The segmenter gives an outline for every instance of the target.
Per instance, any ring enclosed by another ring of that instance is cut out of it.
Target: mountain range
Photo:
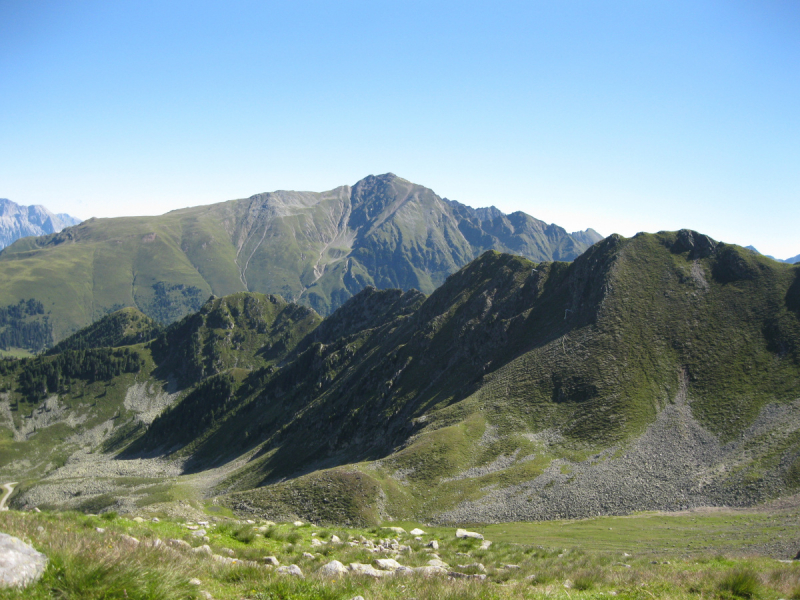
[[[520,212],[507,215],[494,208],[475,209],[437,196],[432,190],[387,173],[321,193],[282,191],[255,195],[250,198],[179,210],[155,217],[91,219],[59,233],[21,239],[0,252],[0,307],[32,299],[44,305],[55,342],[121,307],[134,307],[164,325],[199,309],[210,295],[222,296],[242,291],[276,294],[327,315],[365,287],[415,289],[427,294],[443,283],[447,276],[490,249],[517,254],[537,261],[572,260],[603,237],[590,229],[572,234]]]
[[[0,361],[0,476],[21,482],[15,505],[69,507],[88,511],[158,509],[173,500],[188,500],[266,517],[357,523],[404,519],[454,523],[545,519],[722,505],[747,506],[800,490],[800,266],[779,263],[690,230],[603,239],[571,262],[537,261],[494,251],[485,252],[448,277],[433,293],[366,286],[324,319],[312,309],[276,295],[242,292],[206,300],[199,310],[165,327],[133,308],[105,316],[38,358]]]
[[[42,205],[22,206],[7,199],[0,198],[0,249],[4,248],[20,238],[58,233],[67,227],[79,224],[82,220],[64,213],[54,214]]]
[[[789,264],[793,264],[799,262],[800,262],[800,254],[793,257],[785,259],[779,259],[774,257],[770,255],[764,255],[771,259],[781,262]],[[753,246],[751,245],[746,248],[761,255],[761,253]]]

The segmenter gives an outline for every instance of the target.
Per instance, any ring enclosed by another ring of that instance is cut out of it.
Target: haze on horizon
[[[71,3],[10,1],[0,4],[0,79],[6,83],[0,102],[0,195],[20,204],[38,204],[83,218],[151,214],[281,189],[321,191],[389,171],[474,207],[494,205],[506,212],[519,210],[574,231],[591,227],[606,235],[690,228],[782,258],[800,254],[800,40],[800,4],[786,1],[569,2],[433,3],[387,2],[209,2]]]

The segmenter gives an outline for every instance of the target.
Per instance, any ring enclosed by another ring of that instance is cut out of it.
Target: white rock
[[[150,520],[155,523],[161,522],[160,521],[160,519],[158,517],[154,517]]]
[[[192,531],[192,535],[196,537],[202,537],[206,536],[207,533],[205,529],[197,529],[199,530]]]
[[[127,545],[132,546],[138,546],[140,542],[137,538],[131,536],[126,534],[120,535],[120,540]]]
[[[311,542],[311,546],[314,547],[319,547],[323,545],[323,542],[317,538],[312,538]]]
[[[431,548],[434,550],[438,550],[439,548],[439,544],[437,540],[432,540],[425,546]]]
[[[482,534],[475,532],[471,532],[464,529],[456,529],[456,538],[470,538],[482,540],[485,538]]]
[[[167,544],[174,547],[182,549],[187,549],[185,550],[191,549],[191,545],[187,542],[183,540],[175,539],[168,539]]]
[[[341,539],[336,535],[332,535],[331,539],[331,543],[335,543],[337,544],[341,543]]]
[[[402,534],[406,533],[405,529],[401,527],[383,527],[383,529],[386,529],[398,534]]]
[[[300,568],[294,564],[290,564],[292,565],[278,567],[277,572],[278,573],[282,574],[295,576],[303,578],[304,576]]]
[[[491,547],[492,543],[491,541],[485,540],[481,543],[480,549],[484,550],[488,550]]]
[[[403,566],[395,560],[396,559],[389,558],[385,559],[375,559],[373,562],[376,567],[382,570],[393,571],[398,569]]]
[[[133,521],[139,523],[144,523],[145,521],[145,519],[139,516],[133,518]]]
[[[236,559],[226,556],[215,554],[210,555],[214,561],[224,564],[230,565],[236,563]]]
[[[18,587],[23,588],[39,579],[46,567],[48,559],[45,555],[38,552],[32,547],[21,540],[8,534],[0,533],[0,587]]]
[[[95,530],[98,533],[105,533],[106,530],[105,529],[100,527],[96,527]]]
[[[193,552],[199,554],[206,554],[210,556],[212,555],[212,551],[210,547],[206,544],[200,546],[199,547],[193,548]]]
[[[202,597],[205,600],[214,600],[213,597],[208,591],[204,590],[200,590],[199,593]]]
[[[439,559],[432,559],[427,562],[428,566],[438,567],[446,569],[449,568],[449,565],[443,561]]]
[[[392,572],[375,569],[373,566],[360,563],[350,563],[349,568],[350,572],[355,574],[364,575],[377,578],[392,574]]]
[[[313,560],[315,557],[314,555],[308,552],[303,552],[302,556],[305,558]]]
[[[301,521],[296,521],[292,523],[294,524],[293,525],[297,527],[302,526],[304,523]]]
[[[478,571],[485,572],[486,570],[484,565],[480,563],[470,563],[472,564],[462,565],[458,565],[458,568],[463,569],[467,569],[474,568],[478,570]]]
[[[426,566],[416,567],[413,569],[415,573],[424,577],[432,576],[437,575],[447,575],[448,570],[442,567],[428,565],[430,566]]]
[[[418,528],[416,528],[410,531],[411,536],[412,535],[417,536],[424,535],[426,532]]]
[[[316,572],[321,576],[326,577],[337,577],[346,573],[347,569],[342,563],[337,560],[333,560],[322,567]]]
[[[280,563],[278,559],[274,556],[267,556],[262,559],[265,564],[275,566],[280,566]]]
[[[197,525],[186,525],[186,528],[193,531],[200,529],[201,528]]]
[[[220,551],[224,554],[225,554],[232,557],[235,556],[235,552],[231,549],[227,548],[222,548]]]
[[[191,585],[195,586],[199,586],[202,585],[202,581],[196,578],[191,578],[188,583]]]

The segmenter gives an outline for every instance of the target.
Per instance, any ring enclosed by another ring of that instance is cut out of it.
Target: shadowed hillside
[[[118,464],[134,465],[143,460],[176,461],[185,476],[208,482],[204,493],[243,512],[334,521],[368,522],[388,518],[417,518],[447,522],[524,520],[711,505],[750,505],[800,488],[800,270],[690,231],[605,238],[572,262],[538,262],[490,250],[446,279],[429,297],[415,291],[364,289],[322,322],[311,310],[278,299],[242,293],[208,301],[201,311],[175,324],[141,351],[154,357],[137,376],[178,384],[172,404],[144,426],[119,432],[117,448],[129,444]],[[23,496],[32,502],[43,493],[40,485]]]

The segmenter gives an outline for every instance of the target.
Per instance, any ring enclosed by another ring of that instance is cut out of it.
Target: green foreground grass
[[[169,518],[139,522],[110,513],[98,517],[76,513],[29,513],[10,511],[0,513],[0,530],[28,541],[50,558],[43,579],[24,590],[0,589],[0,599],[165,599],[205,598],[263,600],[350,599],[361,594],[365,599],[436,598],[637,598],[800,599],[800,561],[785,562],[752,554],[752,540],[776,537],[781,518],[796,519],[796,514],[772,515],[726,512],[677,515],[645,515],[564,522],[506,524],[475,528],[493,542],[489,549],[481,549],[479,540],[455,538],[455,529],[423,526],[422,539],[378,527],[359,529],[259,522],[250,523],[216,515],[209,518],[205,541],[188,528],[191,523]],[[486,573],[486,580],[414,575],[373,578],[350,574],[327,580],[316,573],[320,567],[332,560],[370,564],[374,559],[393,557],[408,567],[427,565],[433,551],[424,546],[434,538],[441,544],[436,554],[455,571],[467,574]],[[392,537],[411,550],[396,554],[368,551],[362,541],[378,542]],[[300,566],[305,578],[283,575],[264,563],[265,556],[274,556],[283,564]],[[183,540],[195,548],[207,543],[217,558],[165,543],[171,539]],[[710,551],[694,550],[693,545],[704,540],[718,540]],[[218,557],[235,557],[235,564],[225,564]],[[637,539],[646,540],[646,548],[635,549]],[[408,529],[419,524],[390,523]],[[785,532],[787,536],[797,536],[797,530]],[[138,544],[123,536],[135,536]]]

